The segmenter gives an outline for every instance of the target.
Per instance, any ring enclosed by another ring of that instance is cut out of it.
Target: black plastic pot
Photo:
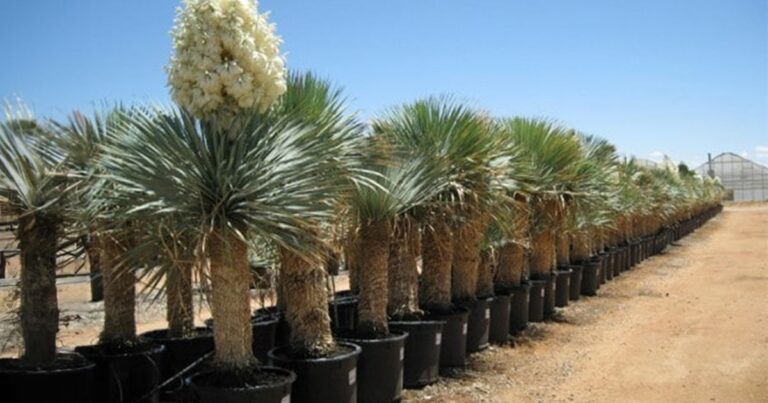
[[[580,297],[581,292],[582,276],[582,271],[583,267],[580,265],[571,265],[567,268],[571,269],[571,273],[569,283],[569,299],[573,301],[578,300]]]
[[[253,335],[252,346],[254,355],[261,362],[267,362],[268,358],[268,353],[275,345],[276,334],[279,320],[277,317],[264,317],[260,318],[255,318],[252,323]]]
[[[489,345],[489,330],[491,314],[490,309],[490,303],[493,299],[489,297],[479,298],[469,307],[470,311],[468,319],[467,330],[467,336],[466,349],[467,353],[477,352],[486,349]]]
[[[252,345],[254,356],[261,362],[267,362],[268,358],[267,352],[276,346],[276,337],[278,325],[280,321],[279,317],[267,315],[257,315],[252,318]],[[214,324],[213,319],[208,319],[205,322],[206,326],[213,328]]]
[[[624,249],[620,247],[616,249],[614,256],[614,265],[613,263],[614,271],[614,277],[616,277],[620,276],[621,272],[623,271],[622,266],[623,268],[623,259]]]
[[[529,298],[531,287],[531,282],[525,281],[518,287],[511,290],[512,296],[510,318],[510,334],[515,335],[527,327],[529,320]]]
[[[439,375],[439,369],[443,327],[446,322],[440,321],[428,321],[403,321],[389,322],[390,330],[399,330],[408,332],[408,336],[405,341],[405,351],[403,375],[403,386],[407,388],[419,388],[437,382]]]
[[[507,343],[509,340],[510,329],[511,295],[505,294],[498,294],[490,301],[490,317],[489,334],[488,339],[490,343],[499,344]]]
[[[139,336],[158,344],[165,346],[165,351],[161,365],[162,383],[174,376],[207,354],[214,350],[214,344],[212,330],[206,327],[198,327],[192,336],[184,337],[168,337],[168,329],[162,329],[145,332]],[[194,398],[192,391],[185,387],[184,377],[179,377],[167,385],[161,390],[162,401],[188,401]],[[188,370],[193,371],[194,367]]]
[[[361,348],[353,343],[337,343],[338,348],[345,350],[341,353],[331,357],[315,358],[293,358],[288,353],[288,346],[277,347],[268,353],[273,365],[293,371],[297,375],[292,387],[291,396],[291,402],[298,403],[323,403],[327,402],[352,403],[357,402],[357,362],[361,352]]]
[[[329,312],[331,320],[331,326],[333,331],[337,334],[353,333],[356,327],[357,321],[357,306],[359,301],[359,297],[349,292],[342,292],[336,294],[333,299],[329,302]]]
[[[549,319],[555,311],[556,293],[555,287],[556,289],[557,273],[552,271],[546,278],[547,283],[545,287],[544,308],[544,315],[545,319]]]
[[[599,261],[595,259],[589,259],[582,263],[581,295],[593,296],[595,295],[599,284],[598,273],[599,275]]]
[[[212,385],[216,378],[225,375],[217,374],[215,370],[209,370],[198,373],[189,378],[188,382],[195,393],[197,402],[204,403],[249,403],[253,402],[266,403],[285,403],[290,400],[292,383],[296,380],[296,375],[291,371],[282,368],[270,367],[260,367],[259,370],[266,376],[270,377],[273,382],[239,387],[227,387]]]
[[[430,320],[444,321],[441,344],[440,368],[464,368],[466,364],[467,338],[469,309],[458,307],[454,307],[453,312],[432,312],[428,315]]]
[[[529,302],[529,322],[540,322],[544,320],[544,303],[546,291],[547,280],[538,280],[532,279],[528,281],[531,284]]]
[[[161,371],[165,349],[163,345],[148,343],[134,345],[133,351],[113,353],[105,346],[101,345],[85,346],[76,347],[75,351],[96,364],[94,371],[94,386],[93,391],[94,401],[99,403],[150,402],[155,403],[159,401],[159,391],[153,391],[159,384],[162,376]]]
[[[631,253],[630,260],[630,268],[634,267],[635,266],[639,263],[639,242],[633,240],[630,244],[630,249]]]
[[[400,400],[402,396],[404,371],[405,343],[408,336],[407,332],[395,330],[391,330],[389,336],[376,339],[368,339],[346,338],[341,340],[358,345],[363,349],[357,362],[358,390],[358,402],[365,403],[391,402]]]
[[[607,280],[606,271],[606,261],[607,261],[605,253],[602,252],[597,255],[598,265],[598,290],[600,287],[600,285],[605,284]]]
[[[625,271],[626,261],[626,254],[627,248],[624,246],[619,246],[617,253],[616,270],[614,274],[616,277]]]
[[[4,358],[0,359],[0,394],[3,402],[13,403],[36,402],[89,403],[98,403],[92,396],[94,385],[94,374],[95,364],[87,360],[78,354],[66,354],[60,354],[56,362],[49,368],[44,369],[34,368],[25,368],[19,365],[19,359]]]
[[[271,307],[266,307],[255,310],[251,320],[258,321],[263,320],[263,318],[274,318],[278,320],[275,332],[274,347],[284,346],[288,344],[290,336],[290,329],[287,322],[279,310],[277,306],[269,306]]]
[[[614,252],[611,250],[607,250],[604,256],[603,269],[604,267],[605,273],[606,281],[612,281],[613,279],[614,270],[613,268]]]
[[[564,307],[568,305],[570,298],[570,283],[572,271],[571,269],[560,269],[556,274],[555,297],[555,307]]]

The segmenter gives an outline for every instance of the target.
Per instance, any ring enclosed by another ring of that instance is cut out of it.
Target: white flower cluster
[[[264,112],[286,89],[286,72],[284,59],[278,50],[281,40],[275,33],[275,25],[268,23],[268,14],[259,14],[255,0],[185,0],[185,8],[178,10],[174,29],[172,33],[174,50],[168,70],[172,99],[200,118],[216,115],[231,116],[241,109],[255,107]]]

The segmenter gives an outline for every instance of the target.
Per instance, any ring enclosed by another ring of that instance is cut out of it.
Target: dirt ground
[[[723,213],[664,253],[651,258],[601,288],[597,297],[583,299],[560,311],[556,321],[534,326],[513,346],[496,347],[473,356],[466,372],[419,391],[407,391],[405,401],[414,402],[768,402],[768,204],[747,206],[729,205]]]
[[[598,297],[585,298],[558,312],[555,321],[533,325],[511,346],[496,346],[472,356],[467,370],[421,390],[405,392],[405,402],[708,402],[768,402],[768,204],[744,206],[728,206],[722,214],[663,254],[650,259],[600,288]],[[85,279],[69,279],[58,287],[61,316],[59,343],[64,348],[94,343],[103,321],[102,304],[87,302],[89,287]],[[139,332],[164,327],[164,306],[162,299],[158,303],[140,302],[138,312]],[[5,345],[11,326],[0,322],[0,356],[16,353],[13,343]],[[197,316],[198,324],[210,316],[208,309],[202,306]],[[346,278],[337,278],[337,288],[346,289]],[[0,288],[0,300],[7,296],[11,288]]]

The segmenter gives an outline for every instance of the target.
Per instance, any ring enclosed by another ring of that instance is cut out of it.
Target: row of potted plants
[[[462,368],[468,353],[505,340],[529,321],[540,321],[579,294],[593,294],[603,278],[608,279],[707,216],[719,204],[723,187],[671,165],[653,171],[618,159],[615,148],[604,140],[541,119],[496,118],[447,97],[426,98],[394,108],[365,125],[347,111],[341,90],[312,74],[287,73],[274,26],[247,0],[186,0],[173,32],[174,52],[168,71],[174,107],[118,106],[88,115],[75,112],[64,122],[36,119],[16,109],[0,125],[0,198],[3,209],[17,216],[22,268],[20,316],[24,347],[21,359],[0,360],[0,381],[11,401],[156,401],[162,391],[165,400],[310,402],[393,401],[399,399],[403,385],[417,387],[436,381],[440,368]],[[104,327],[97,344],[63,354],[55,349],[58,320],[55,275],[58,249],[73,239],[82,241],[92,267],[99,266],[104,297]],[[168,329],[136,334],[136,286],[139,281],[166,296]],[[276,305],[253,313],[251,307],[252,262],[267,262],[276,274]],[[341,261],[350,273],[350,292],[339,297],[327,292],[330,261]],[[213,317],[206,327],[194,326],[194,286],[203,289]]]

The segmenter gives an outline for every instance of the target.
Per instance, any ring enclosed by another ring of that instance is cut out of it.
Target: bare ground
[[[468,371],[422,390],[406,392],[407,402],[768,402],[768,204],[749,206],[730,206],[719,216],[663,254],[653,257],[600,288],[598,297],[583,299],[560,311],[556,321],[533,326],[514,346],[497,347],[472,356]]]

